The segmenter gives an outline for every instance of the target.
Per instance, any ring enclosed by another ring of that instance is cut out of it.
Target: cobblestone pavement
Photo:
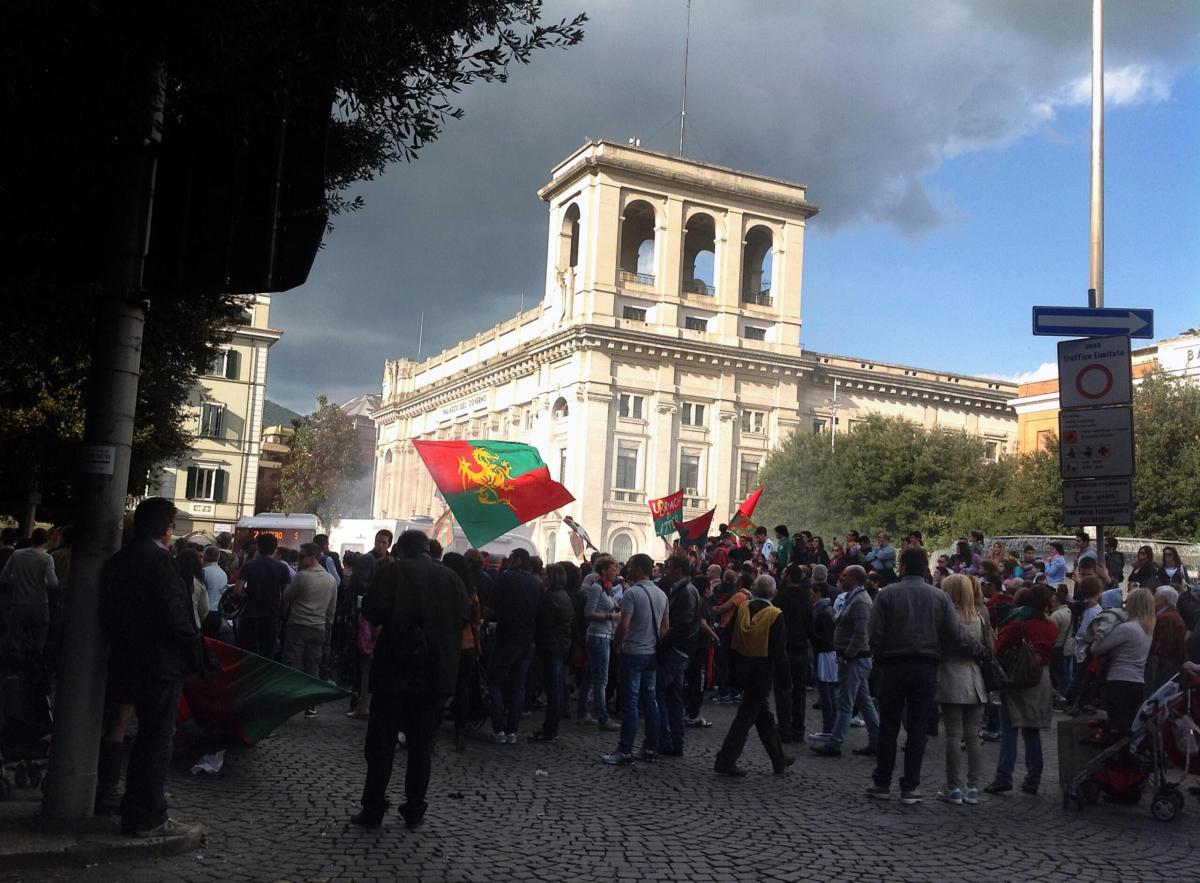
[[[1199,879],[1200,808],[1191,798],[1179,821],[1164,824],[1151,819],[1146,807],[1093,806],[1081,814],[1060,808],[1053,734],[1044,734],[1047,767],[1042,795],[982,796],[979,806],[949,806],[933,799],[944,761],[941,740],[931,740],[924,765],[926,802],[914,807],[870,800],[863,794],[872,766],[868,758],[824,759],[794,745],[799,760],[785,776],[775,776],[753,733],[743,760],[751,775],[738,781],[712,774],[712,762],[734,710],[705,707],[712,729],[688,731],[687,757],[626,768],[603,767],[597,758],[615,745],[615,736],[564,722],[558,745],[494,746],[477,735],[464,755],[454,754],[447,724],[435,760],[426,825],[409,833],[393,813],[378,832],[348,827],[362,784],[364,722],[345,719],[341,705],[324,705],[317,719],[294,718],[256,748],[228,751],[224,770],[216,777],[191,778],[185,767],[196,759],[197,744],[180,733],[169,791],[175,817],[206,822],[211,833],[205,850],[171,858],[77,869],[40,870],[6,878],[29,880],[249,880],[406,879],[428,881],[879,880],[1186,881]],[[985,784],[995,766],[997,745],[986,745]],[[393,803],[402,771],[403,756],[398,754]],[[531,731],[542,713],[535,711],[522,727]],[[865,744],[864,730],[854,730],[851,744]]]

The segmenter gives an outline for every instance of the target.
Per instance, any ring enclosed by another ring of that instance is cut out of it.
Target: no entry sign
[[[1089,407],[1130,404],[1132,388],[1130,340],[1127,336],[1064,341],[1058,344],[1059,385],[1060,408]]]

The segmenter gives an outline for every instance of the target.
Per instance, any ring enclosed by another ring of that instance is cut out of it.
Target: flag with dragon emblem
[[[435,484],[472,545],[478,548],[515,528],[575,500],[568,490],[550,477],[549,471],[535,448],[523,443],[485,440],[430,441],[413,440],[414,447],[430,472]]]
[[[449,550],[453,542],[454,538],[453,519],[451,510],[447,508],[434,524],[432,530],[431,539],[436,541],[442,546],[443,550]]]

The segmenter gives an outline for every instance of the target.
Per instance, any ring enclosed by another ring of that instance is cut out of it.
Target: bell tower
[[[554,322],[602,324],[662,335],[794,354],[799,352],[804,232],[807,219],[818,212],[802,185],[603,140],[587,142],[552,170],[552,178],[538,193],[550,208],[545,305]]]

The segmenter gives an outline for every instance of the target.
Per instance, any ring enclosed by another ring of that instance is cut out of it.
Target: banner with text
[[[656,536],[667,536],[676,532],[675,523],[683,508],[683,500],[684,490],[680,490],[663,498],[649,500],[648,504],[654,520]]]

